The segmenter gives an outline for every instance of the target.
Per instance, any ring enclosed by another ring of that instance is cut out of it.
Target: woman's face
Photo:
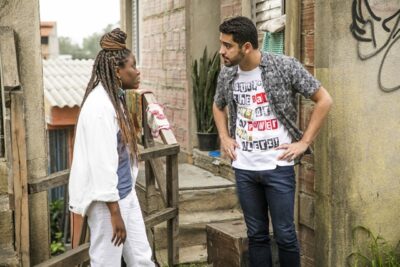
[[[121,78],[122,84],[122,89],[126,90],[127,89],[137,89],[139,88],[140,80],[140,72],[136,67],[136,61],[135,57],[131,54],[130,54],[127,61],[126,61],[124,66],[122,67],[118,67],[117,69],[117,73],[120,78]]]

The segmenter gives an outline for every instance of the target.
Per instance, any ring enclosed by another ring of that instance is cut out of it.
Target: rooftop
[[[71,107],[80,106],[87,85],[90,79],[94,60],[82,60],[72,59],[59,58],[55,59],[43,60],[44,91],[44,95],[52,107]]]

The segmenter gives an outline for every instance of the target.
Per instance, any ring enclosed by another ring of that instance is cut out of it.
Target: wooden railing
[[[178,208],[178,155],[180,148],[171,130],[161,130],[160,134],[163,144],[156,146],[147,123],[146,111],[148,104],[156,102],[154,95],[150,93],[145,93],[142,101],[143,127],[143,138],[138,157],[139,161],[145,161],[146,191],[147,203],[152,203],[152,196],[156,195],[156,181],[164,203],[164,208],[160,210],[153,210],[144,219],[146,227],[150,228],[167,220],[168,252],[168,263],[170,267],[178,264],[179,256],[178,235],[179,231]],[[11,131],[14,186],[16,241],[17,251],[21,258],[22,266],[30,266],[29,243],[29,222],[28,195],[46,191],[52,188],[68,184],[69,176],[69,170],[60,171],[39,179],[34,179],[33,182],[29,182],[26,163],[26,154],[25,143],[25,130],[23,114],[23,96],[21,92],[11,92],[10,106],[11,112]],[[87,230],[87,223],[85,219],[82,227],[79,246],[60,255],[53,257],[48,260],[37,265],[41,267],[48,266],[76,266],[89,261],[89,243],[85,243],[85,234]],[[166,164],[160,159],[166,156]]]

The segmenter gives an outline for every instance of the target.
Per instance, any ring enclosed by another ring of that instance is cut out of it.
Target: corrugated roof
[[[68,107],[80,106],[85,90],[90,78],[94,61],[92,59],[88,60],[78,60],[58,58],[54,59],[43,60],[44,91],[44,95],[52,107],[58,107],[62,108],[67,106]]]

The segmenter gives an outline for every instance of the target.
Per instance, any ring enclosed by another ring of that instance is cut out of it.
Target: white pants
[[[126,242],[118,247],[111,242],[113,232],[110,213],[107,205],[103,202],[93,202],[88,212],[88,222],[90,229],[90,247],[89,251],[91,267],[121,267],[121,256],[123,255],[125,261],[128,267],[153,267],[155,266],[151,259],[152,253],[146,234],[145,226],[136,193],[133,188],[131,193],[126,197],[118,202],[127,233]]]

